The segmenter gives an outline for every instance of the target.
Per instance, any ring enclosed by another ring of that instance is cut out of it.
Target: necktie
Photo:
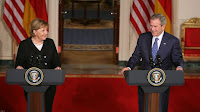
[[[152,48],[152,54],[153,60],[154,62],[157,54],[158,49],[158,45],[157,41],[160,39],[156,38]]]

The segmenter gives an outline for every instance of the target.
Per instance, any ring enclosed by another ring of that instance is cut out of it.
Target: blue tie
[[[153,60],[154,62],[157,54],[158,49],[158,45],[157,41],[160,39],[156,38],[152,48],[152,54]]]

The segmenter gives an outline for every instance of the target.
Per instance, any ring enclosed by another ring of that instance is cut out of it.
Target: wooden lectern
[[[27,70],[28,69],[8,69],[7,72],[6,76],[6,80],[7,84],[17,84],[22,86],[27,93],[28,91],[27,108],[27,112],[45,112],[44,94],[46,90],[47,90],[50,85],[61,85],[64,83],[65,79],[65,74],[64,70],[60,70],[46,69],[40,69],[43,73],[44,77],[42,82],[39,85],[35,86],[29,84],[25,79],[25,74]]]
[[[149,71],[150,70],[131,70],[129,71],[125,71],[124,74],[126,81],[129,84],[127,85],[136,86],[141,86],[145,94],[144,96],[145,97],[147,95],[146,93],[148,93],[148,98],[148,102],[145,101],[147,101],[144,97],[144,99],[145,104],[144,105],[148,104],[147,105],[149,106],[145,106],[143,110],[146,112],[146,111],[151,112],[159,112],[160,107],[159,106],[159,99],[160,93],[162,93],[166,91],[170,86],[180,86],[184,84],[184,76],[182,71],[170,70],[166,70],[164,71],[166,76],[166,78],[163,84],[159,86],[153,86],[149,83],[147,78]]]

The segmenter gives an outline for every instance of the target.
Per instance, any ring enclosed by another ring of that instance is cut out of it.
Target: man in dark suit
[[[127,67],[123,68],[121,72],[123,76],[124,75],[124,71],[129,70],[133,70],[136,65],[141,61],[141,70],[150,70],[153,68],[150,62],[152,60],[150,60],[152,57],[153,62],[156,63],[158,62],[156,56],[159,56],[161,63],[159,67],[164,70],[171,70],[174,64],[176,70],[183,70],[183,66],[184,62],[182,56],[182,51],[180,45],[179,39],[172,35],[164,31],[166,24],[166,18],[161,14],[154,14],[150,19],[150,32],[145,32],[147,33],[140,34],[137,43],[137,45],[134,52],[130,58],[128,62]],[[160,95],[160,99],[162,99],[161,104],[161,111],[163,112],[167,112],[168,108],[168,104],[170,88]],[[140,88],[142,87],[138,87],[138,94],[139,112],[143,112],[144,100],[144,91]]]

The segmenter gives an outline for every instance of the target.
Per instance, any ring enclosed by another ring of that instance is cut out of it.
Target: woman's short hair
[[[37,30],[41,28],[42,27],[48,27],[48,23],[45,21],[41,19],[37,18],[35,19],[31,22],[31,23],[29,27],[29,32],[32,37],[36,36],[35,35],[33,31],[33,30]]]

